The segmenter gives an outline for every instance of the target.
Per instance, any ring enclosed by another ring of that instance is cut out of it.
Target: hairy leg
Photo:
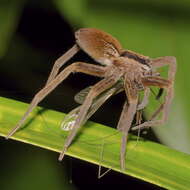
[[[137,110],[140,110],[145,108],[148,103],[148,101],[150,94],[150,88],[146,87],[148,88],[145,88],[143,100],[139,103],[141,104],[138,104]]]
[[[163,107],[164,103],[163,102],[151,116],[149,120],[154,120],[163,109]]]
[[[81,125],[85,124],[88,119],[103,105],[106,101],[108,99],[119,89],[115,88],[112,88],[107,91],[102,93],[101,95],[94,99],[94,100],[91,106],[86,114],[86,115],[83,120]],[[61,128],[66,131],[72,130],[76,121],[77,118],[80,111],[81,105],[76,108],[68,113],[64,118],[64,119],[61,124]],[[83,99],[81,103],[85,101]]]
[[[118,130],[122,132],[123,130],[123,121],[127,112],[128,108],[128,104],[126,100],[123,106],[119,121],[117,125],[117,130]]]
[[[32,111],[38,104],[41,101],[53,90],[64,80],[68,77],[70,73],[75,72],[82,72],[87,74],[96,76],[103,77],[105,73],[105,67],[99,66],[81,62],[77,62],[72,64],[66,68],[59,74],[57,75],[55,79],[54,79],[50,82],[42,89],[35,95],[31,103],[30,104],[28,109],[23,116],[16,126],[10,131],[6,138],[8,139],[11,136],[18,130],[25,121],[26,120],[28,116]]]
[[[137,110],[141,110],[145,108],[148,103],[148,99],[150,95],[150,88],[146,87],[145,90],[143,100],[138,104],[137,109]],[[121,129],[122,125],[120,123],[124,118],[125,114],[126,115],[128,105],[126,101],[125,104],[124,104],[122,112],[120,117],[119,122],[117,126],[117,130],[122,131],[122,127]],[[125,109],[126,111],[124,111]]]
[[[168,81],[170,81],[170,85],[167,87],[162,87],[165,88],[166,88],[166,93],[165,102],[158,109],[153,115],[152,118],[154,119],[157,114],[162,110],[163,110],[163,115],[161,120],[157,120],[157,121],[154,120],[148,121],[144,123],[133,128],[132,129],[132,130],[136,130],[136,129],[148,127],[153,126],[161,125],[166,122],[166,121],[168,118],[170,105],[172,101],[174,92],[174,83],[176,71],[177,70],[176,59],[175,57],[167,56],[163,57],[162,57],[154,59],[151,60],[152,67],[156,69],[157,68],[169,65],[168,76]],[[162,88],[160,84],[157,85]],[[149,85],[151,85],[150,83]]]
[[[82,122],[83,122],[86,115],[95,97],[99,95],[104,91],[112,86],[120,79],[121,75],[122,74],[116,71],[115,70],[114,75],[106,77],[106,78],[102,80],[92,87],[85,100],[83,104],[80,109],[80,111],[77,118],[72,131],[71,132],[68,136],[64,144],[63,150],[59,157],[60,162],[63,159],[64,155],[71,143],[78,131],[78,130],[81,126]]]
[[[122,133],[123,134],[121,142],[120,159],[121,169],[124,170],[125,170],[126,147],[128,135],[128,132],[131,126],[136,112],[138,101],[138,97],[136,89],[134,89],[132,83],[127,78],[127,76],[125,76],[125,89],[127,96],[128,100],[128,104],[127,101],[126,101],[123,108],[119,122],[117,127]]]
[[[174,83],[176,71],[177,70],[176,59],[177,58],[170,56],[164,56],[166,57],[162,57],[156,58],[151,60],[151,63],[152,67],[156,69],[160,67],[167,66],[167,65],[169,66],[168,75],[168,80],[172,82],[173,83]]]
[[[168,78],[168,79],[171,83],[173,87],[174,83],[175,77],[177,67],[176,62],[176,58],[171,56],[164,56],[166,57],[162,57],[156,58],[151,60],[152,67],[155,69],[161,67],[169,65]],[[150,119],[150,120],[154,120],[157,116],[164,108],[164,104],[161,104],[159,108],[153,113]],[[160,94],[162,94],[163,88],[160,89],[162,90],[160,90],[157,98],[159,98]],[[167,120],[168,115],[166,115],[166,119],[164,120]],[[168,109],[170,108],[166,108],[164,109]],[[172,94],[172,93],[173,92],[169,93]],[[171,88],[173,88],[172,86]],[[172,96],[171,97],[172,99]]]
[[[136,112],[136,108],[138,100],[137,102],[137,100],[133,102],[131,102],[128,106],[127,102],[125,102],[120,119],[117,127],[122,133],[123,134],[121,142],[120,160],[120,162],[122,171],[123,170],[125,170],[125,163],[126,151],[126,147],[128,135],[129,130],[131,126],[134,116]]]
[[[157,86],[166,89],[165,101],[164,102],[156,111],[153,115],[152,117],[153,120],[150,120],[134,127],[133,126],[132,130],[136,130],[140,128],[144,128],[152,126],[156,126],[161,125],[166,122],[167,119],[169,114],[169,110],[173,97],[173,83],[168,80],[160,78],[161,77],[149,77],[143,80],[144,84],[150,86]],[[159,120],[155,120],[154,121],[155,117],[161,110],[163,110],[163,114],[161,119]]]
[[[57,75],[59,71],[59,70],[64,64],[66,62],[77,53],[80,49],[76,43],[75,45],[60,57],[56,60],[51,71],[47,81],[46,84],[47,84],[53,80]]]

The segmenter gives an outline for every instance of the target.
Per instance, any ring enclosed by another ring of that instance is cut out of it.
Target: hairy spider
[[[77,117],[72,129],[66,140],[62,151],[59,157],[59,161],[63,159],[64,155],[81,126],[84,122],[91,107],[96,97],[97,97],[107,90],[112,88],[118,81],[122,81],[122,89],[126,92],[127,99],[124,104],[123,108],[117,127],[117,129],[121,131],[123,135],[121,141],[120,159],[121,169],[125,170],[125,160],[127,136],[133,120],[136,111],[144,108],[147,104],[150,91],[150,86],[155,86],[166,90],[165,100],[153,115],[152,119],[138,125],[131,129],[134,130],[141,128],[159,125],[163,124],[168,118],[170,104],[173,98],[174,89],[173,89],[176,70],[176,58],[169,56],[161,57],[153,59],[129,50],[123,50],[119,42],[112,36],[100,30],[92,28],[81,28],[75,34],[76,44],[55,62],[46,84],[34,97],[28,109],[14,129],[10,131],[6,138],[8,138],[16,132],[26,120],[29,114],[38,104],[41,101],[64,80],[73,72],[80,72],[103,78],[102,80],[90,88],[90,90],[80,108],[77,112]],[[68,66],[62,71],[58,73],[63,64],[76,54],[81,49],[91,56],[94,60],[101,64],[101,66],[82,62],[76,62]],[[156,69],[169,64],[168,78],[166,79],[160,77]],[[144,97],[141,103],[138,105],[139,91],[144,90]],[[163,111],[162,119],[156,121],[155,117],[159,111]]]

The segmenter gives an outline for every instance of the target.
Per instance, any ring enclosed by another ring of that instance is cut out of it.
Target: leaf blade
[[[190,156],[187,154],[179,152],[149,141],[141,140],[136,146],[136,138],[130,135],[129,142],[127,146],[127,156],[126,161],[127,169],[124,173],[158,185],[170,189],[187,189],[190,185],[189,178],[190,180]],[[114,129],[92,122],[87,122],[80,132],[75,141],[74,141],[66,154],[92,163],[99,164],[100,162],[100,154],[102,150],[102,145],[104,141],[104,151],[103,160],[101,160],[101,166],[110,167],[114,170],[120,172],[119,156],[120,152],[120,142],[121,134]],[[24,128],[16,133],[12,138],[23,142],[31,144],[57,152],[61,151],[67,132],[61,131],[59,124],[65,114],[50,110],[46,110],[42,108],[40,108],[32,113]],[[0,136],[6,136],[7,133],[20,118],[26,109],[27,104],[6,98],[0,97]],[[41,119],[46,118],[45,121]]]

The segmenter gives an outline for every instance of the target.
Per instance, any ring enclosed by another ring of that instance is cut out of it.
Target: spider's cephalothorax
[[[135,52],[128,50],[124,50],[121,54],[120,56],[127,57],[130,59],[136,60],[136,61],[140,63],[148,66],[149,68],[150,66],[150,61],[149,57],[135,53]]]
[[[64,155],[82,124],[89,118],[89,110],[94,110],[103,103],[108,95],[124,90],[127,96],[117,127],[122,133],[120,157],[121,169],[125,170],[125,158],[127,137],[136,111],[144,108],[147,104],[151,86],[156,86],[166,91],[165,99],[161,106],[156,110],[151,119],[132,128],[134,130],[141,128],[159,125],[163,124],[168,119],[169,109],[173,96],[173,89],[176,70],[176,61],[175,57],[167,56],[153,59],[128,50],[124,50],[119,42],[109,34],[97,29],[91,28],[84,28],[79,30],[75,34],[76,44],[56,61],[53,67],[46,84],[43,89],[38,92],[33,99],[28,109],[16,126],[7,136],[7,139],[18,130],[25,121],[29,114],[38,104],[42,100],[54,89],[73,72],[81,72],[102,78],[98,83],[91,87],[83,103],[78,110],[76,119],[71,132],[66,139],[63,150],[60,155],[59,160],[62,160]],[[76,62],[70,65],[60,72],[59,71],[63,64],[78,52],[81,49],[88,54],[95,60],[102,65],[97,65],[81,62]],[[168,79],[161,78],[156,70],[156,69],[169,64]],[[139,103],[139,98],[138,93],[140,90],[144,90],[144,99]],[[155,119],[156,115],[162,111],[163,113],[162,117],[159,121]],[[122,78],[122,87],[117,85]],[[101,97],[101,96],[105,91],[107,94]],[[100,97],[98,102],[96,97]]]

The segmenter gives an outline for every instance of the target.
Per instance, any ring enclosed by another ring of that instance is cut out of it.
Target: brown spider
[[[125,91],[127,97],[127,101],[125,101],[123,108],[117,127],[117,129],[121,131],[123,135],[121,142],[120,161],[122,171],[125,169],[125,160],[127,136],[133,120],[136,111],[144,108],[147,104],[150,90],[150,86],[155,86],[166,90],[165,100],[153,115],[152,119],[136,126],[131,129],[133,130],[163,124],[168,118],[170,104],[173,98],[173,89],[176,70],[176,58],[174,57],[168,56],[152,59],[146,56],[127,50],[123,50],[119,42],[112,36],[100,30],[92,28],[81,28],[75,34],[76,44],[56,61],[53,67],[46,84],[34,97],[28,109],[23,116],[14,129],[10,131],[6,138],[8,138],[16,132],[26,120],[29,114],[38,104],[41,101],[64,80],[73,72],[80,72],[103,78],[103,79],[92,87],[91,88],[79,110],[76,120],[72,129],[66,140],[62,151],[59,157],[59,161],[63,159],[64,155],[78,131],[87,116],[88,112],[92,105],[95,98],[107,90],[112,88],[118,81],[122,81],[122,87]],[[82,62],[76,62],[67,67],[62,72],[58,73],[63,64],[76,54],[81,49],[91,56],[96,61],[102,65],[100,66]],[[169,64],[168,79],[161,78],[155,69]],[[144,90],[144,97],[141,103],[138,105],[139,91]],[[155,116],[161,111],[164,111],[161,120],[155,120]]]

